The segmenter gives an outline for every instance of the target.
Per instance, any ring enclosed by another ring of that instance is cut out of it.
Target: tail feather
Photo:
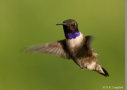
[[[93,63],[88,64],[90,63],[85,64],[84,67],[84,68],[88,68],[87,69],[95,71],[106,77],[110,76],[109,75],[107,71],[98,63],[100,62],[95,63],[97,62],[91,62]],[[85,65],[86,65],[86,66],[85,67]],[[80,65],[80,67],[81,67],[81,66]]]
[[[102,69],[104,73],[99,73],[105,76],[106,77],[110,76],[109,75],[107,71],[102,67],[100,68]]]
[[[96,64],[95,71],[96,71],[102,75],[106,77],[110,76],[109,75],[107,71],[99,64]]]

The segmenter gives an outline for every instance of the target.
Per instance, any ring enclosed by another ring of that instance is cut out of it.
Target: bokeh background
[[[114,87],[123,86],[123,90],[125,87],[125,0],[0,0],[0,90],[102,90],[109,86]],[[77,21],[79,26],[79,30],[85,35],[92,35],[97,37],[92,41],[92,47],[101,54],[97,57],[102,66],[109,72],[110,77],[107,78],[93,71],[86,70],[86,69],[82,70],[71,60],[67,60],[62,58],[47,54],[37,53],[39,54],[23,53],[21,52],[24,47],[44,43],[65,39],[62,26],[56,26],[56,23],[61,23],[67,19],[73,19]]]

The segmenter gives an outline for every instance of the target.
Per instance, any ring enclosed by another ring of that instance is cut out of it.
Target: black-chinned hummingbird
[[[32,46],[27,48],[27,52],[38,52],[47,53],[62,57],[63,58],[68,59],[72,59],[81,69],[86,68],[90,70],[96,71],[101,74],[105,76],[105,77],[109,76],[108,72],[102,67],[96,57],[97,57],[98,53],[91,47],[90,41],[92,36],[84,36],[80,31],[79,33],[78,26],[78,25],[76,21],[72,19],[68,19],[68,20],[63,21],[63,23],[55,24],[58,25],[63,25],[64,32],[66,39],[55,42],[45,44],[36,46]]]

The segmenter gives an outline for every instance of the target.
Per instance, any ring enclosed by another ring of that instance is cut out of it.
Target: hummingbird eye
[[[70,26],[76,26],[76,23],[74,23]]]

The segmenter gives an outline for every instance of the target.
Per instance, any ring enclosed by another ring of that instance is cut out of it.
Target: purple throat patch
[[[65,37],[70,39],[74,39],[81,34],[79,33],[81,32],[74,32],[76,33],[65,34]]]

